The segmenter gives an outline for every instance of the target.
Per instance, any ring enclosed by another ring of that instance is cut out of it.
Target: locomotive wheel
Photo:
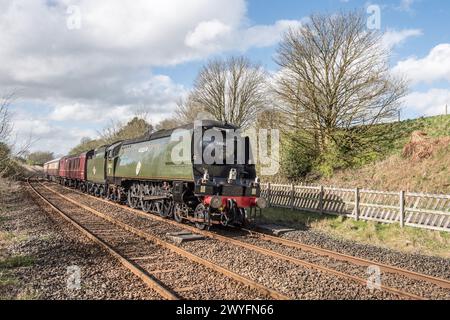
[[[163,211],[163,205],[162,201],[153,201],[152,204],[152,210],[153,212],[158,214],[161,215]]]
[[[207,231],[210,229],[210,225],[204,223],[200,223],[196,222],[195,225],[197,229]]]
[[[153,202],[149,201],[142,200],[141,203],[141,208],[144,212],[149,213],[152,211],[152,203]]]
[[[104,192],[103,187],[100,185],[98,188],[98,193],[100,198],[103,198]]]
[[[133,194],[132,190],[130,189],[128,192],[128,204],[131,208],[136,209],[138,206],[140,201],[139,198],[135,197]]]
[[[247,219],[247,212],[244,208],[240,208],[239,211],[239,219],[238,223],[242,226],[244,227],[246,225]]]
[[[165,218],[169,218],[173,216],[173,203],[170,201],[163,201],[162,205],[162,209],[159,214],[160,214],[161,217]]]
[[[205,209],[207,208],[201,203],[196,208],[194,214],[194,218],[203,220],[206,222],[197,222],[196,220],[195,225],[196,227],[201,230],[209,230],[210,226],[209,219],[209,209]]]
[[[186,216],[187,216],[187,209],[182,205],[176,204],[174,210],[173,214],[174,220],[180,223],[183,221],[183,217]]]

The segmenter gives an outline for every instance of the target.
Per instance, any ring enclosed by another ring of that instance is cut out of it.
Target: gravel
[[[5,258],[16,256],[26,256],[31,257],[31,265],[19,267],[8,270],[9,275],[17,280],[11,285],[3,287],[2,298],[9,299],[142,299],[159,299],[158,295],[143,284],[133,275],[126,270],[114,259],[86,238],[82,236],[64,221],[52,213],[42,210],[24,190],[17,188],[16,193],[0,200],[3,206],[11,208],[1,213],[2,221],[0,228],[2,232],[12,235],[13,239],[7,243],[2,255]],[[70,288],[66,285],[69,279],[68,268],[76,265],[80,271],[80,287],[75,285]]]
[[[249,237],[247,234],[242,236],[239,240],[289,256],[331,268],[344,273],[349,274],[365,279],[368,277],[368,267],[360,266],[328,257],[305,251],[279,244],[252,237]],[[402,275],[387,273],[381,273],[381,284],[394,288],[398,288],[413,294],[431,299],[450,299],[450,290],[442,288],[434,284],[422,281],[414,280]],[[236,237],[236,231],[228,235]]]
[[[282,235],[284,238],[297,241],[303,243],[320,247],[342,253],[351,255],[386,264],[433,276],[450,280],[450,259],[414,254],[400,252],[380,247],[343,240],[337,239],[320,232],[313,230],[299,230]]]
[[[65,212],[69,212],[71,217],[113,247],[127,258],[132,260],[143,269],[154,275],[159,281],[179,294],[182,298],[191,299],[260,299],[265,298],[261,294],[237,282],[179,255],[174,253],[151,242],[134,235],[104,220],[81,208],[66,201],[41,187],[38,191]]]
[[[250,250],[241,248],[234,245],[211,239],[181,244],[180,246],[193,253],[250,278],[287,295],[295,299],[398,299],[398,296],[377,290],[371,291],[365,286],[346,279],[339,278],[313,270],[308,269],[286,261],[265,256]],[[182,229],[163,222],[141,217],[122,208],[96,200],[56,186],[60,192],[95,209],[108,214],[159,237],[165,238],[167,232],[181,231]],[[319,258],[323,264],[344,271],[366,278],[368,274],[363,274],[366,270],[354,270],[356,266],[344,266],[334,261],[327,261],[322,257],[309,255],[302,252],[300,257],[307,259],[312,262],[318,262]],[[301,254],[297,252],[288,252],[288,248],[281,248],[283,253],[295,256]],[[435,297],[441,297],[445,296],[438,292]],[[423,291],[418,290],[413,293],[427,291],[426,287]],[[256,240],[245,240],[250,242]]]

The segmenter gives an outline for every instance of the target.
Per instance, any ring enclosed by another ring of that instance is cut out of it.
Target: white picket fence
[[[450,232],[450,195],[442,195],[421,193],[399,192],[390,192],[359,189],[350,189],[326,187],[266,183],[262,185],[262,195],[267,199],[270,206],[323,214],[341,215],[353,218],[357,220],[368,220],[386,223],[398,223],[402,226],[408,226],[443,231]]]

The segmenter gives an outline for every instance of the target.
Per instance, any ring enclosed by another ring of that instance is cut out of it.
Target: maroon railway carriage
[[[50,180],[55,181],[59,175],[59,169],[60,159],[54,159],[56,160],[52,160],[44,164],[44,174],[48,180]]]
[[[86,178],[87,158],[87,153],[83,153],[75,156],[69,156],[61,158],[59,162],[59,171],[60,183],[67,186],[79,188],[84,191]]]
[[[58,175],[61,180],[67,177],[66,162],[67,157],[62,157],[59,162],[59,173]]]

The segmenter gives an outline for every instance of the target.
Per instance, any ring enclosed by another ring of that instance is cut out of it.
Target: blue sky
[[[370,4],[378,4],[381,8],[381,30],[421,29],[425,36],[409,39],[407,43],[397,47],[393,53],[392,62],[393,66],[397,61],[410,56],[425,56],[431,48],[441,43],[450,43],[450,32],[445,31],[450,29],[450,2],[441,0],[420,0],[412,1],[408,7],[402,7],[402,1],[380,1],[372,2],[353,0],[344,1],[340,0],[324,0],[310,1],[288,0],[275,1],[267,0],[249,0],[247,9],[248,18],[252,24],[269,24],[281,19],[298,20],[313,13],[332,13],[344,10],[365,9]],[[190,85],[195,77],[198,70],[202,65],[203,61],[196,61],[179,65],[175,67],[159,68],[157,70],[170,75],[179,82]],[[268,47],[248,50],[246,54],[270,70],[277,70],[272,56],[276,53],[276,45]]]
[[[14,105],[16,136],[11,138],[23,141],[30,133],[40,141],[32,149],[48,149],[63,155],[84,136],[94,137],[112,119],[126,121],[139,109],[148,109],[152,123],[171,116],[178,100],[187,94],[199,70],[206,61],[213,57],[224,57],[234,54],[244,54],[273,73],[278,69],[273,59],[281,34],[289,28],[299,26],[312,13],[334,13],[342,10],[365,9],[370,5],[378,5],[381,13],[381,28],[393,53],[391,61],[392,72],[407,77],[411,83],[410,93],[404,100],[403,117],[411,118],[420,116],[442,114],[446,102],[450,103],[450,22],[450,2],[435,0],[400,0],[371,2],[354,0],[280,1],[258,0],[186,0],[138,0],[127,2],[116,0],[55,0],[50,4],[44,0],[1,0],[0,5],[0,40],[4,44],[0,53],[0,92],[16,91],[17,100]]]

